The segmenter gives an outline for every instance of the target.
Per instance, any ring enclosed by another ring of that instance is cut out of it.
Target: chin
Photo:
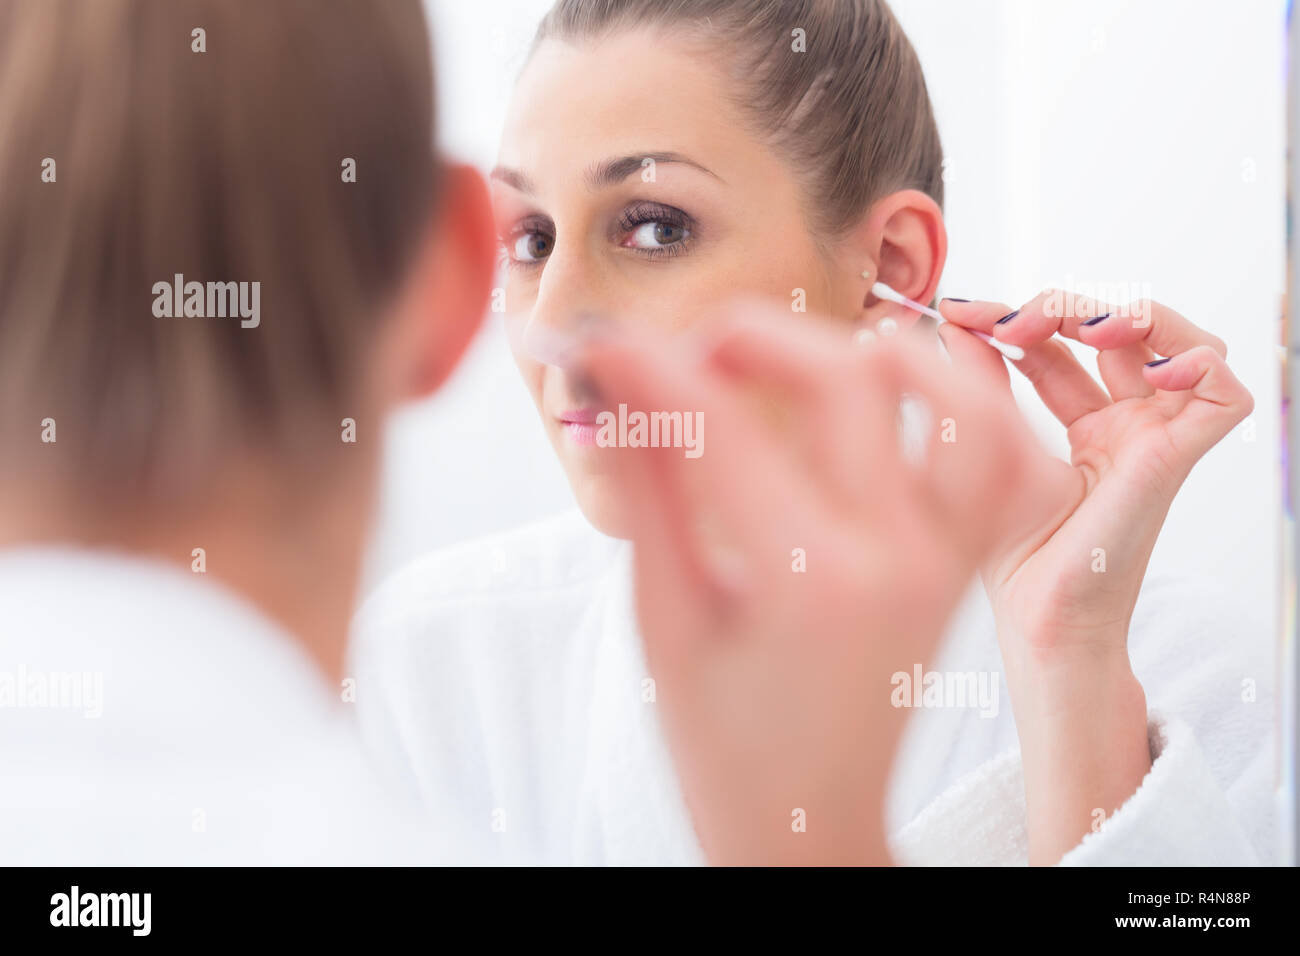
[[[590,524],[600,532],[610,537],[625,539],[630,536],[630,530],[627,526],[624,495],[612,475],[586,472],[579,474],[570,474],[570,482],[580,509]]]

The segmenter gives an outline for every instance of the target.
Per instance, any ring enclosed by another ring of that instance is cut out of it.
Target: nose
[[[562,249],[558,244],[544,265],[528,322],[530,329],[535,328],[543,333],[574,334],[585,325],[611,316],[617,305],[616,297],[607,276],[603,275],[597,261],[580,248],[569,247]]]

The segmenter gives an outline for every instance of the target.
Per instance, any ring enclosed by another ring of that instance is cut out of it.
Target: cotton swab
[[[872,293],[878,297],[907,307],[942,322],[948,321],[941,313],[908,298],[882,282],[878,281],[872,285]],[[1024,359],[1025,354],[1022,348],[999,341],[984,332],[968,329],[967,330],[1012,360]]]

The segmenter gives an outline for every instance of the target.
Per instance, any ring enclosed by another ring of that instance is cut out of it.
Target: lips
[[[560,422],[567,425],[595,425],[601,409],[591,408],[580,408],[564,412],[557,416]]]
[[[596,423],[600,410],[595,408],[579,408],[565,411],[557,417],[564,432],[575,445],[584,446],[595,446],[598,428]]]

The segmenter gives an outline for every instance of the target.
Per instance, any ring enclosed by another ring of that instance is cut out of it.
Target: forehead
[[[588,166],[608,157],[647,151],[679,152],[726,177],[721,168],[757,159],[760,147],[746,131],[726,77],[712,56],[659,30],[641,29],[618,31],[602,38],[575,42],[547,40],[538,46],[516,85],[502,140],[499,163],[525,170],[539,182],[559,176],[581,176]]]

